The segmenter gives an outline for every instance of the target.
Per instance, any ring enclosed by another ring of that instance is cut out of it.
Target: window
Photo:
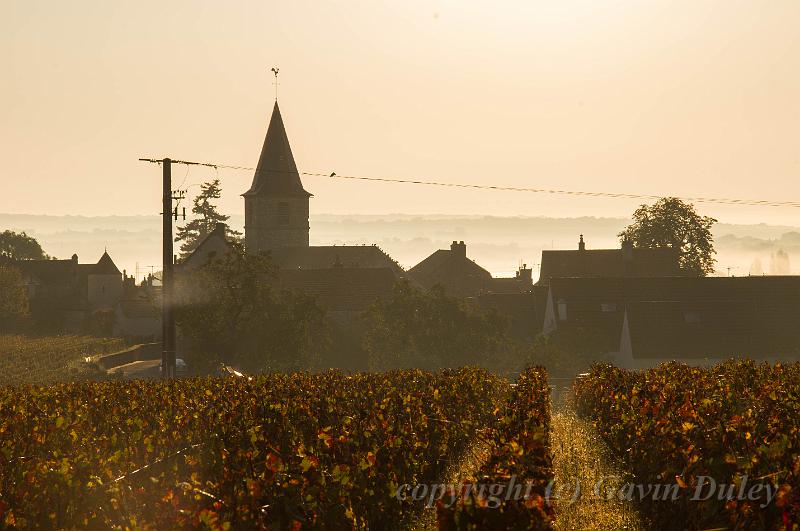
[[[288,226],[290,223],[290,211],[289,204],[285,202],[279,202],[277,210],[277,221],[279,226]]]
[[[616,303],[601,303],[601,311],[605,313],[615,312],[617,311],[617,307]]]
[[[567,304],[565,300],[561,298],[558,302],[558,319],[561,321],[565,321],[567,318]]]

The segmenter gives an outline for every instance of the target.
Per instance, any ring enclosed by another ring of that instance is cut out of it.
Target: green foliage
[[[49,259],[49,256],[44,253],[40,245],[35,238],[29,236],[24,232],[17,233],[9,230],[0,233],[0,255],[15,260],[36,260]]]
[[[6,527],[62,529],[190,529],[204,527],[223,529],[397,529],[422,510],[422,502],[396,498],[399,485],[439,482],[448,464],[469,450],[476,432],[497,421],[496,415],[510,391],[508,383],[482,370],[467,368],[434,374],[416,370],[376,374],[272,374],[246,378],[187,379],[168,382],[142,380],[62,385],[48,388],[0,389],[0,520]]]
[[[507,362],[512,346],[508,336],[509,322],[495,310],[483,310],[471,302],[463,299],[448,296],[441,287],[436,286],[428,292],[418,290],[404,280],[396,285],[391,298],[377,302],[365,313],[365,331],[363,343],[369,359],[371,370],[389,370],[398,368],[419,367],[431,370],[467,365],[497,366]]]
[[[715,252],[711,228],[717,220],[711,217],[698,215],[692,205],[673,197],[659,199],[654,205],[642,205],[633,213],[633,223],[619,234],[621,241],[629,240],[635,247],[652,248],[675,248],[679,254],[679,263],[682,269],[694,275],[703,276],[714,272]]]
[[[211,202],[221,197],[221,190],[219,178],[212,181],[201,184],[201,192],[194,198],[192,210],[193,218],[183,226],[178,228],[175,237],[175,242],[182,242],[180,249],[180,258],[184,259],[192,253],[203,239],[207,237],[216,227],[218,223],[226,224],[226,235],[230,241],[238,241],[241,236],[240,232],[231,230],[226,223],[229,217],[218,212],[216,205]]]
[[[7,331],[17,327],[23,319],[29,315],[29,302],[26,287],[21,273],[15,268],[0,265],[0,331]]]
[[[595,366],[588,377],[577,381],[574,388],[578,412],[594,420],[595,425],[612,450],[625,459],[638,483],[678,485],[677,501],[650,501],[641,507],[666,529],[769,529],[794,530],[800,528],[800,364],[786,366],[761,364],[748,360],[732,361],[710,368],[701,368],[671,363],[646,371],[629,371],[609,366]],[[741,485],[746,475],[750,484],[769,484],[777,496],[769,503],[762,497],[754,499],[728,499],[717,495],[693,500],[700,476],[712,477],[717,484]]]
[[[276,270],[267,255],[246,254],[240,245],[236,244],[224,256],[215,258],[200,269],[186,273],[178,279],[178,297],[177,320],[182,336],[188,338],[189,357],[187,361],[194,370],[211,371],[221,362],[235,365],[246,371],[283,370],[307,369],[316,367],[320,353],[326,351],[328,340],[328,327],[325,313],[312,298],[304,294],[281,290],[276,285]]]

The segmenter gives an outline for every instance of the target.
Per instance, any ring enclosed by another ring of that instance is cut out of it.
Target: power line
[[[417,179],[405,179],[384,177],[341,175],[334,172],[329,173],[311,172],[297,172],[301,175],[307,176],[378,182],[421,185],[456,188],[488,190],[588,197],[614,198],[648,200],[657,200],[667,196],[663,195],[639,194],[619,192],[610,192],[575,190],[567,190],[502,186],[446,182]],[[800,202],[733,198],[692,197],[672,196],[688,202],[751,206],[800,208]],[[227,169],[241,171],[284,173],[294,173],[284,170],[259,169],[252,167],[236,165],[194,162],[189,164],[208,166],[217,169]]]

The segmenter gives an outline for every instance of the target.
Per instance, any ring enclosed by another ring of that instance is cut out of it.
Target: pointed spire
[[[96,274],[121,274],[119,270],[109,255],[106,250],[101,257],[95,266],[94,265],[93,272]]]
[[[290,195],[311,196],[311,194],[304,190],[292,153],[277,101],[276,101],[251,187],[243,196],[262,195]]]

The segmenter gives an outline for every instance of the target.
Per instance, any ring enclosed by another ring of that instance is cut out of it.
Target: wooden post
[[[173,310],[173,269],[174,259],[173,255],[172,206],[171,173],[171,159],[165,158],[163,162],[163,205],[162,209],[163,221],[163,258],[162,281],[162,377],[166,379],[175,378],[175,359],[176,353],[175,324]]]

